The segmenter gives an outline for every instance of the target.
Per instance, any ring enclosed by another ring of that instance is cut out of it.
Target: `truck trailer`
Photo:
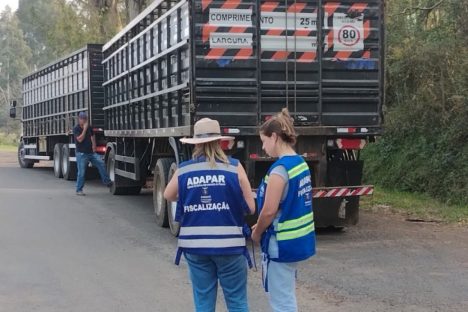
[[[173,234],[178,235],[178,225],[174,220],[175,204],[164,200],[163,191],[180,162],[191,158],[191,148],[179,143],[179,138],[192,135],[192,126],[199,118],[208,117],[219,120],[224,134],[235,136],[234,146],[222,145],[228,153],[242,162],[253,186],[257,186],[273,161],[263,152],[258,130],[262,123],[285,107],[289,108],[299,135],[296,148],[310,166],[313,178],[315,222],[317,226],[344,226],[358,222],[359,197],[373,193],[372,186],[361,185],[363,166],[359,151],[381,133],[383,92],[383,0],[352,1],[302,0],[271,1],[233,0],[222,1],[204,0],[156,0],[113,38],[103,46],[105,135],[108,142],[106,153],[107,168],[114,183],[111,192],[115,194],[136,194],[147,181],[152,179],[154,209],[159,226],[169,226]]]
[[[99,45],[92,45],[38,71],[23,80],[23,136],[19,148],[19,162],[22,167],[31,167],[36,160],[53,159],[56,175],[70,176],[68,167],[73,166],[73,138],[70,131],[79,111],[88,110],[92,125],[99,134],[100,147],[113,185],[109,190],[114,194],[138,194],[144,185],[153,185],[153,203],[157,224],[169,228],[175,236],[180,228],[174,219],[175,203],[165,201],[163,194],[166,185],[181,162],[191,158],[191,147],[180,143],[179,138],[192,136],[193,124],[199,119],[207,117],[219,120],[223,133],[236,137],[233,145],[221,143],[226,152],[241,161],[253,186],[257,186],[274,160],[263,152],[258,130],[262,123],[285,107],[289,109],[299,135],[296,150],[307,161],[312,173],[315,222],[317,227],[340,227],[358,223],[360,196],[373,194],[373,186],[362,185],[363,161],[358,157],[362,148],[381,134],[384,72],[384,39],[383,0],[299,1],[270,1],[156,0],[100,49]],[[78,73],[83,76],[81,87],[71,88]],[[43,84],[54,86],[55,91],[47,91]],[[44,79],[56,67],[60,72]],[[42,92],[56,92],[40,98]]]
[[[41,68],[23,79],[22,84],[22,135],[18,150],[18,157],[19,165],[23,168],[32,168],[34,164],[42,160],[53,160],[54,173],[56,177],[71,180],[76,179],[77,171],[75,152],[75,145],[72,131],[77,122],[78,113],[82,111],[88,112],[90,121],[94,128],[99,152],[104,155],[106,144],[103,131],[104,123],[104,114],[102,108],[104,104],[104,95],[102,83],[103,77],[102,52],[102,45],[88,44],[87,46],[75,52]],[[15,107],[11,115],[16,115]]]

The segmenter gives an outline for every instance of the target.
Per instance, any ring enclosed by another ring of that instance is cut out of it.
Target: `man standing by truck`
[[[77,172],[78,170],[76,185],[76,194],[80,196],[84,196],[83,189],[85,180],[86,170],[89,162],[98,169],[102,183],[109,187],[113,184],[112,183],[106,171],[102,160],[96,152],[96,139],[92,129],[89,126],[87,112],[79,112],[79,124],[75,126],[73,131],[76,145],[76,152]]]

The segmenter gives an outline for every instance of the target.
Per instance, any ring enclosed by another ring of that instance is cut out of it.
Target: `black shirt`
[[[80,125],[76,125],[74,128],[73,132],[74,134],[76,147],[76,151],[83,153],[87,153],[88,154],[93,153],[92,146],[91,136],[94,134],[92,128],[88,127],[86,135],[83,141],[82,142],[78,142],[77,137],[81,135],[83,131],[83,129]]]

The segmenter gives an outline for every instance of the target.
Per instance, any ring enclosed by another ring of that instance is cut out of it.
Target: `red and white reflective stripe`
[[[313,188],[313,198],[325,198],[337,197],[360,196],[369,195],[373,194],[374,188],[373,186],[358,186],[354,187],[340,187],[318,188]]]
[[[236,128],[224,128],[223,131],[225,134],[238,134],[240,133],[240,129]]]
[[[337,133],[355,133],[357,130],[357,128],[337,128]]]

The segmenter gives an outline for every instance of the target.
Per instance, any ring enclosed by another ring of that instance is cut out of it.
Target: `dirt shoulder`
[[[386,212],[399,215],[412,222],[424,222],[449,223],[463,225],[468,225],[468,205],[464,204],[460,204],[441,202],[429,196],[424,194],[405,192],[380,188],[381,187],[375,187],[374,195],[365,197],[361,199],[361,209],[378,213]]]
[[[357,226],[348,228],[342,233],[322,232],[317,239],[317,256],[303,267],[299,277],[303,299],[314,296],[329,303],[324,311],[468,311],[468,228],[452,224],[422,223],[408,222],[405,217],[391,213],[374,211],[361,213],[361,220]]]
[[[16,152],[8,149],[0,149],[0,166],[3,167],[7,167],[18,166],[18,162],[16,156]]]

